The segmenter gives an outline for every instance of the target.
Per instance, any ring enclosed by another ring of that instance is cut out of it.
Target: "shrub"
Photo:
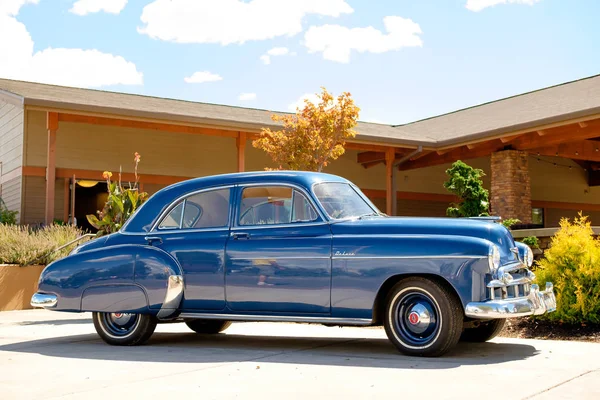
[[[600,241],[594,237],[590,222],[581,213],[571,222],[567,219],[561,219],[560,228],[551,241],[551,246],[545,253],[544,258],[540,260],[536,269],[537,281],[542,289],[546,282],[553,282],[557,298],[557,311],[544,316],[544,318],[569,323],[600,323]]]
[[[0,224],[0,264],[17,264],[22,266],[36,264],[48,264],[53,261],[65,256],[73,249],[76,244],[67,247],[57,252],[51,252],[55,249],[75,239],[84,233],[78,228],[70,225],[65,226],[53,225],[48,226],[38,229],[34,229],[28,226],[4,225]]]
[[[16,211],[9,210],[6,206],[5,202],[0,197],[0,224],[7,224],[12,225],[16,224],[16,217],[19,213]]]
[[[101,211],[98,211],[98,216],[91,214],[86,216],[89,223],[98,230],[97,236],[101,236],[107,234],[117,232],[142,203],[147,200],[148,196],[147,192],[139,192],[138,188],[139,180],[137,172],[141,156],[136,152],[134,156],[134,164],[135,182],[128,188],[124,188],[122,183],[120,173],[118,181],[111,181],[112,173],[104,170],[103,177],[107,181],[108,193],[107,201]]]
[[[446,189],[460,198],[460,203],[451,205],[447,210],[447,215],[451,217],[472,217],[487,216],[489,208],[489,193],[483,186],[482,178],[486,174],[480,169],[475,169],[459,160],[454,163],[446,172],[449,178],[443,185]]]
[[[539,241],[537,237],[535,236],[529,236],[521,239],[521,242],[529,246],[530,248],[535,249],[539,248]]]

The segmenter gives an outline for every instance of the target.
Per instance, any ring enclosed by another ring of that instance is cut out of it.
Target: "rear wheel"
[[[461,341],[472,342],[485,342],[497,336],[501,332],[505,325],[506,319],[494,319],[494,320],[482,322],[477,326],[472,328],[468,328],[464,329],[460,339]]]
[[[188,327],[195,332],[201,334],[216,334],[221,332],[228,328],[231,324],[231,321],[213,320],[208,320],[196,319],[194,320],[190,320],[185,322]]]
[[[454,294],[448,288],[429,279],[418,277],[413,277],[401,281],[392,288],[387,297],[384,325],[387,336],[400,352],[410,355],[434,357],[442,355],[451,349],[457,344],[462,331],[463,317],[462,306]]]
[[[154,316],[144,314],[124,313],[115,313],[93,312],[93,322],[96,330],[100,337],[107,343],[113,345],[139,345],[144,343],[151,337],[156,327],[157,321]]]

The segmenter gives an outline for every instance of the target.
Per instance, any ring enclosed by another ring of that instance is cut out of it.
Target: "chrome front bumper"
[[[52,308],[56,306],[57,302],[57,296],[52,294],[35,293],[32,297],[30,304],[34,307],[48,308]]]
[[[540,291],[538,284],[532,284],[530,289],[529,296],[506,299],[491,300],[482,302],[472,302],[467,304],[465,311],[466,317],[481,319],[489,319],[510,318],[534,315],[539,315],[555,311],[556,309],[556,300],[552,283],[547,282],[545,290]]]

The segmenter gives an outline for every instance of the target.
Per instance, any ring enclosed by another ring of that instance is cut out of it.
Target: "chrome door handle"
[[[250,234],[249,233],[241,232],[231,232],[230,237],[235,240],[242,239],[248,239],[250,238]]]
[[[147,244],[151,245],[155,242],[159,243],[157,244],[162,244],[163,242],[162,238],[153,236],[147,236],[144,239],[149,243]]]

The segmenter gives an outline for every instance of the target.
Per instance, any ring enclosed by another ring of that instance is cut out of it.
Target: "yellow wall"
[[[237,171],[237,163],[235,139],[201,135],[183,134],[128,128],[108,127],[71,123],[60,123],[57,139],[56,168],[67,168],[117,172],[120,165],[125,172],[133,172],[133,153],[137,151],[142,155],[140,175],[149,174],[193,177]],[[537,162],[534,158],[530,158],[530,173],[533,200],[600,204],[600,188],[588,188],[585,174],[577,164],[569,160],[556,159],[559,164],[572,165],[572,169],[554,167],[550,164]],[[363,189],[385,190],[385,168],[383,164],[367,169],[356,162],[358,151],[348,150],[346,154],[326,168],[324,172],[341,175],[351,180]],[[397,172],[397,190],[405,192],[448,194],[442,184],[447,178],[444,172],[451,164]],[[46,145],[45,112],[27,111],[26,116],[24,164],[28,166],[46,166]],[[43,220],[43,178],[29,177],[24,183],[26,221]],[[398,211],[400,215],[419,215],[442,216],[447,206],[446,202],[398,200]],[[273,166],[265,153],[253,147],[250,140],[246,146],[246,171],[254,171]],[[469,165],[485,171],[484,186],[490,188],[490,157],[467,160]],[[62,217],[62,203],[63,189],[61,180],[57,185],[56,218]],[[146,183],[143,189],[151,194],[164,186]],[[548,220],[555,221],[561,210],[548,211]],[[385,211],[385,199],[377,199],[376,204]]]

